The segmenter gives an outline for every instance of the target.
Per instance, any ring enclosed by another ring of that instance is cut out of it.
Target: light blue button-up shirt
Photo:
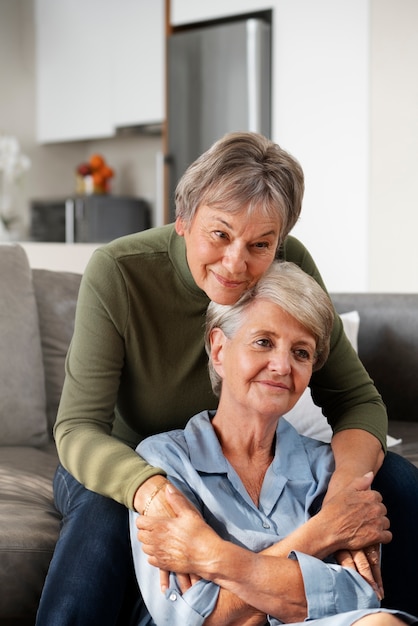
[[[223,538],[252,551],[258,552],[281,540],[318,511],[334,468],[334,459],[329,445],[300,435],[283,417],[278,421],[275,456],[265,475],[257,507],[251,499],[236,472],[224,455],[211,423],[214,412],[205,411],[193,417],[183,429],[152,436],[140,443],[136,451],[152,465],[164,468],[169,479],[196,507],[210,526]],[[326,562],[299,552],[292,552],[288,557],[298,560],[302,573],[308,605],[308,617],[319,626],[331,622],[333,626],[347,626],[379,605],[377,598],[370,586],[354,570],[343,568],[333,562]],[[159,570],[149,564],[136,535],[135,519],[137,514],[130,511],[130,526],[134,563],[138,582],[149,613],[144,609],[140,626],[162,625],[177,626],[197,626],[202,624],[215,607],[219,591],[218,585],[202,579],[182,595],[174,574],[170,574],[170,585],[164,596],[160,589]],[[268,615],[268,624],[275,626],[284,622]]]

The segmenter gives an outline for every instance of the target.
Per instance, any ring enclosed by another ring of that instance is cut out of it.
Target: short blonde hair
[[[297,160],[279,146],[260,134],[248,132],[234,132],[224,136],[190,165],[178,183],[175,194],[176,215],[189,226],[200,204],[206,204],[233,213],[246,208],[249,214],[256,208],[261,209],[271,218],[277,219],[280,225],[280,242],[282,242],[299,219],[304,191],[304,177],[302,169]]]
[[[243,322],[247,310],[255,301],[262,300],[276,304],[298,321],[315,338],[316,344],[315,360],[313,370],[319,370],[328,358],[330,346],[330,338],[334,320],[334,308],[328,295],[317,282],[294,263],[275,261],[255,285],[243,294],[235,304],[229,305],[221,305],[214,302],[209,303],[206,318],[205,341],[206,350],[209,357],[209,372],[213,390],[216,395],[220,395],[222,380],[214,368],[211,360],[210,341],[211,332],[215,328],[220,328],[228,338],[232,338]]]

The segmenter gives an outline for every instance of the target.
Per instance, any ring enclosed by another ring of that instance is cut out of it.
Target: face
[[[214,329],[211,336],[211,351],[214,367],[223,380],[222,384],[221,403],[236,414],[248,415],[248,411],[257,413],[263,417],[276,419],[291,409],[296,403],[309,383],[314,362],[316,342],[313,336],[297,321],[277,305],[269,302],[260,300],[251,305],[245,313],[245,321],[233,337],[229,340],[220,329]]]
[[[242,293],[258,280],[274,260],[280,233],[280,225],[278,221],[268,217],[260,211],[254,211],[250,218],[245,209],[233,214],[201,204],[190,225],[186,226],[179,217],[176,222],[176,232],[185,238],[188,264],[196,284],[207,294],[210,299],[220,304],[233,304],[238,300]]]

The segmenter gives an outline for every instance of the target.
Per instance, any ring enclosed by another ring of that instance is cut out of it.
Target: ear
[[[220,328],[214,328],[211,332],[210,336],[211,356],[212,363],[214,368],[220,377],[224,378],[223,368],[223,364],[224,348],[227,338],[223,332]]]
[[[176,233],[180,236],[184,236],[186,229],[184,222],[184,221],[181,217],[177,217],[175,221],[175,227]]]

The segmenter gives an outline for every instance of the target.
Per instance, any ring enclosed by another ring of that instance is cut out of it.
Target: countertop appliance
[[[30,237],[31,241],[78,243],[104,243],[124,235],[144,230],[150,227],[150,207],[144,199],[120,196],[106,195],[92,195],[90,196],[78,196],[55,200],[32,200],[30,209],[31,213]]]
[[[213,25],[195,27],[182,31],[175,32],[168,38],[168,132],[169,196],[170,220],[174,220],[174,191],[179,179],[187,167],[191,163],[215,141],[228,132],[242,130],[256,131],[270,137],[271,81],[271,27],[267,18],[252,17]]]

